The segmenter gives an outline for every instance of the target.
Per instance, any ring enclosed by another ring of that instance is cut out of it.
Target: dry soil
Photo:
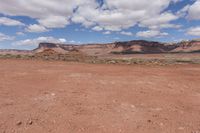
[[[87,64],[51,61],[12,60],[10,59],[6,60],[0,59],[0,133],[200,133],[200,65],[182,65],[160,66],[122,65]]]

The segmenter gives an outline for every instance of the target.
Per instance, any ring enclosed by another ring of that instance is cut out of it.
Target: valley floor
[[[117,65],[73,63],[66,62],[52,61],[22,60],[6,59],[0,59],[0,133],[200,133],[200,65],[189,64],[160,66],[130,65]]]

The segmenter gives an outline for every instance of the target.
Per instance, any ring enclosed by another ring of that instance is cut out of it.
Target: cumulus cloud
[[[92,28],[92,30],[97,31],[102,31],[104,29],[98,26],[96,26]]]
[[[110,31],[106,31],[102,33],[106,35],[111,34],[111,32]]]
[[[188,15],[188,11],[191,5],[186,5],[186,6],[179,10],[176,14],[177,16],[182,17],[186,17]]]
[[[142,37],[146,38],[159,37],[166,36],[169,34],[165,32],[161,32],[156,30],[148,30],[146,31],[141,31],[136,34],[137,37]]]
[[[200,26],[196,27],[193,27],[188,29],[186,33],[189,35],[196,36],[200,36]]]
[[[27,33],[28,32],[39,32],[37,33],[41,32],[45,32],[48,31],[44,26],[36,24],[32,24],[30,25],[26,28]]]
[[[11,26],[23,26],[24,24],[22,22],[12,19],[5,17],[0,17],[0,25]]]
[[[52,17],[42,18],[44,19],[39,19],[38,22],[42,25],[48,28],[64,28],[65,26],[69,24],[69,23],[68,19],[62,16],[50,16]]]
[[[200,20],[200,15],[199,17],[200,11],[200,0],[195,0],[195,2],[191,5],[189,4],[187,5],[177,12],[177,14],[178,16],[186,18],[190,20]]]
[[[49,1],[43,0],[8,0],[1,0],[0,3],[0,13],[12,16],[28,16],[28,17],[36,19],[39,23],[39,24],[49,28],[49,27],[52,28],[63,27],[68,24],[68,21],[69,19],[72,15],[75,8],[83,3],[88,0],[58,0],[60,1],[52,0],[47,0]]]
[[[200,20],[200,14],[199,16],[200,12],[200,0],[197,0],[195,3],[188,8],[188,15],[189,19]]]
[[[28,39],[17,41],[12,43],[13,46],[38,46],[38,44],[44,42],[59,43],[65,43],[68,41],[64,38],[56,38],[49,36],[51,37],[40,37],[32,39]]]
[[[124,31],[120,32],[120,34],[128,36],[133,36],[133,33],[131,32],[127,32]]]
[[[171,2],[176,2],[179,0],[153,0],[150,5],[148,0],[141,0],[140,1],[136,0],[105,0],[103,5],[101,7],[96,3],[80,6],[74,16],[75,20],[73,18],[72,20],[77,23],[80,23],[84,25],[88,25],[88,23],[92,25],[96,25],[99,27],[103,28],[104,30],[115,31],[120,31],[123,29],[127,29],[134,26],[139,23],[141,23],[140,25],[145,27],[152,28],[170,28],[179,27],[176,25],[170,24],[171,21],[178,19],[179,18],[172,13],[167,12],[161,13],[162,12],[168,7]]]
[[[179,25],[171,24],[170,22],[178,19],[179,17],[175,15],[170,12],[167,12],[160,14],[156,16],[145,19],[140,22],[140,26],[145,27],[147,27],[151,29],[156,29],[171,28],[178,28],[182,27]]]
[[[0,42],[3,41],[9,40],[13,40],[15,38],[13,37],[9,36],[2,33],[0,33]]]
[[[142,26],[150,28],[175,28],[179,26],[172,24],[170,22],[179,18],[172,13],[166,12],[165,10],[171,2],[177,2],[180,0],[153,0],[149,5],[149,0],[104,0],[103,5],[101,5],[95,0],[58,0],[60,1],[52,0],[44,1],[38,0],[0,0],[0,13],[7,15],[14,16],[27,16],[36,19],[39,25],[45,27],[46,29],[53,28],[62,28],[71,23],[71,22],[75,23],[79,23],[88,28],[91,27],[99,27],[93,29],[96,30],[101,29],[107,31],[122,31],[123,29],[127,29],[136,25],[139,23]],[[42,31],[45,31],[44,27]]]

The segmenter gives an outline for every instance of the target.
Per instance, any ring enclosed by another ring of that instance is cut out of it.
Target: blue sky
[[[41,42],[48,42],[77,44],[94,43],[102,43],[140,39],[165,42],[174,42],[184,40],[196,39],[200,37],[200,0],[122,0],[47,0],[30,0],[26,1],[22,0],[0,0],[0,49],[33,49]]]

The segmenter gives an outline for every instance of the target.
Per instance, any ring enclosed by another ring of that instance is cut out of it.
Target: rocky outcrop
[[[143,54],[164,53],[200,53],[200,40],[184,41],[177,43],[165,43],[149,41],[141,40],[132,40],[134,41],[121,42],[117,42],[105,44],[88,44],[80,45],[66,44],[46,43],[40,43],[38,47],[38,48],[35,49],[31,51],[10,50],[0,50],[0,54],[3,53],[9,54],[8,53],[26,54],[43,52],[44,51],[50,49],[57,52],[58,53],[65,54],[74,51],[86,54],[87,55],[98,56],[112,54],[136,54],[138,53]]]
[[[57,52],[62,53],[66,53],[75,49],[76,45],[68,45],[62,44],[48,43],[40,43],[38,47],[39,48],[37,48],[34,50],[33,51],[37,53],[40,52],[41,52],[47,49],[51,49]]]
[[[200,52],[200,41],[194,41],[196,40],[191,41],[187,41],[176,43],[168,44],[170,43],[163,43],[150,41],[140,40],[135,40],[133,41],[121,42],[117,42],[105,44],[95,44],[75,45],[67,45],[63,44],[45,43],[41,43],[38,48],[33,51],[38,52],[40,52],[46,49],[52,49],[55,51],[62,53],[66,53],[72,51],[79,51],[88,55],[96,55],[117,54],[136,54],[138,53],[143,54],[162,53],[180,53],[185,52],[187,53]]]
[[[150,41],[138,40],[137,41],[121,42],[117,42],[116,41],[115,46],[113,51],[120,48],[122,50],[120,51],[118,50],[119,54],[121,52],[125,54],[138,53],[148,54],[149,53],[160,53],[169,52],[178,46],[176,45],[169,45],[166,43],[154,42]]]
[[[172,50],[171,52],[175,52],[184,53],[182,52],[189,53],[187,52],[192,53],[200,53],[200,41],[196,40],[191,40],[193,41],[183,41],[179,43],[176,44],[178,47]]]

